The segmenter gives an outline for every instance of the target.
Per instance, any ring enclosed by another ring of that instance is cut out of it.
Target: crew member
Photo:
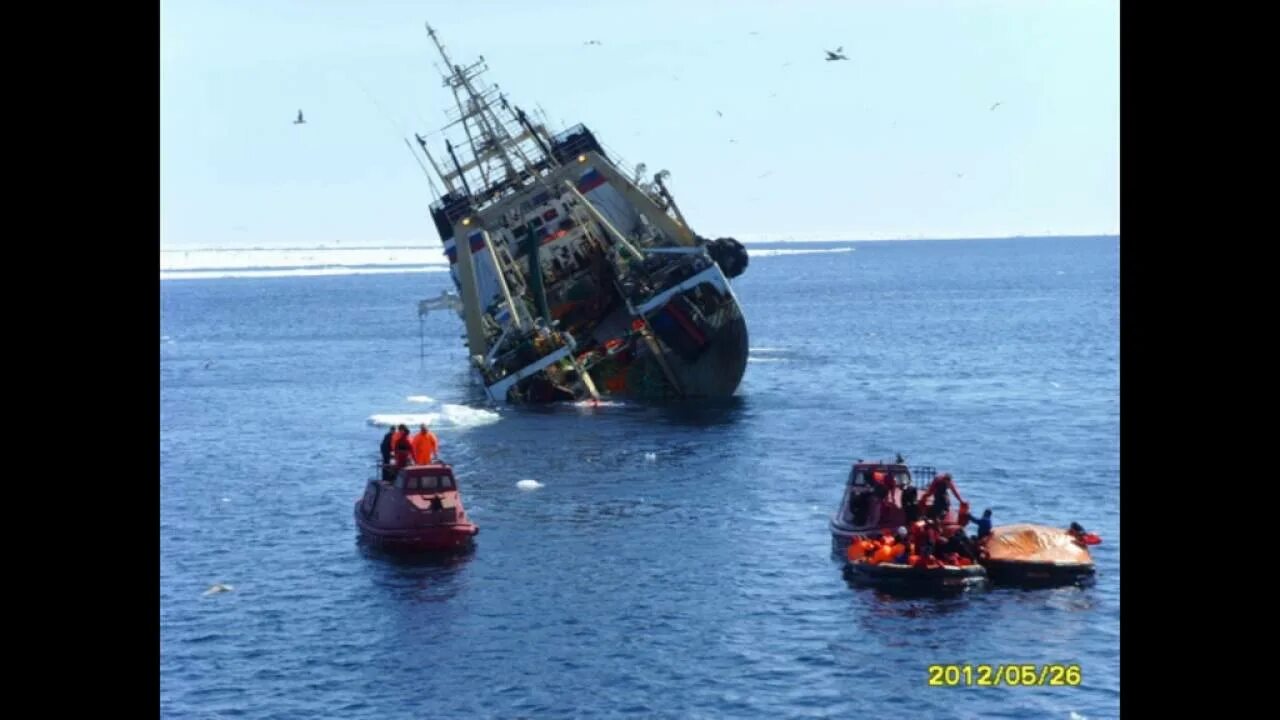
[[[380,452],[383,481],[390,481],[393,473],[390,467],[393,445],[394,447],[394,436],[397,428],[393,425],[388,428],[387,432],[383,437],[380,446]]]
[[[415,460],[422,465],[435,461],[438,448],[438,439],[425,424],[421,424],[419,432],[413,436],[411,443]]]
[[[401,425],[399,435],[393,447],[394,458],[396,467],[401,468],[414,463],[413,449],[409,439],[407,426]]]
[[[959,502],[965,502],[957,490],[951,475],[947,473],[939,473],[933,480],[920,500],[921,506],[928,498],[933,497],[933,503],[929,508],[928,517],[939,519],[944,518],[949,509],[949,502],[948,491],[954,494]]]
[[[990,534],[992,526],[992,510],[988,508],[983,513],[982,518],[975,518],[971,517],[967,520],[977,526],[977,539],[981,540]]]

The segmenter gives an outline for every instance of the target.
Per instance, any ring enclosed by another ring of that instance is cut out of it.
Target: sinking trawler
[[[608,396],[659,399],[732,396],[744,373],[748,351],[747,324],[728,280],[746,270],[747,252],[734,238],[705,239],[691,231],[659,172],[647,182],[642,165],[627,173],[583,124],[553,134],[479,77],[487,68],[483,58],[466,68],[453,63],[429,24],[427,30],[445,64],[444,84],[456,99],[456,117],[443,129],[445,154],[438,163],[421,135],[416,140],[444,186],[431,208],[457,292],[419,303],[420,316],[442,307],[457,310],[464,321],[469,359],[493,402],[543,402],[587,400]]]

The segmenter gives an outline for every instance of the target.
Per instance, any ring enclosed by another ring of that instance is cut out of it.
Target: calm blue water
[[[425,321],[435,338],[420,359],[416,300],[438,294],[448,281],[444,273],[338,277],[174,281],[161,283],[160,706],[163,717],[634,717],[725,718],[844,717],[875,710],[878,717],[1115,717],[1119,701],[1119,239],[865,243],[852,252],[756,257],[735,286],[748,317],[753,355],[736,401],[721,406],[486,409],[466,376],[459,320],[441,313]],[[829,554],[828,520],[853,459],[891,456],[951,470],[976,509],[992,506],[997,522],[1081,523],[1103,535],[1095,587],[1031,592],[1000,590],[949,600],[896,599],[847,585]],[[445,457],[457,466],[468,509],[482,528],[475,553],[453,564],[404,563],[369,554],[357,545],[352,514],[383,432],[367,424],[373,414],[430,414]],[[926,666],[936,663],[1079,663],[1080,688],[940,688],[927,686]],[[531,493],[515,488],[526,477],[546,484]],[[220,581],[235,590],[204,597]]]

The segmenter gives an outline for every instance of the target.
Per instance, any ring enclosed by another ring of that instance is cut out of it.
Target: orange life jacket
[[[430,432],[420,432],[413,436],[411,443],[416,461],[421,464],[429,463],[435,455],[438,448],[438,442],[436,436]]]

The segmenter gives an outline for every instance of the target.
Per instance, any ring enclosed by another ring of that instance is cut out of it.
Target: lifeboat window
[[[895,482],[900,487],[907,487],[910,483],[910,477],[908,473],[900,472],[895,474]]]
[[[445,476],[447,477],[439,477],[439,485],[440,489],[445,490],[451,490],[455,489],[455,486],[453,478]]]
[[[405,484],[405,488],[411,490],[415,490],[419,489],[419,477],[410,477],[406,479]]]
[[[853,475],[852,484],[857,485],[865,485],[867,482],[867,478],[865,474],[861,472],[855,472]]]

